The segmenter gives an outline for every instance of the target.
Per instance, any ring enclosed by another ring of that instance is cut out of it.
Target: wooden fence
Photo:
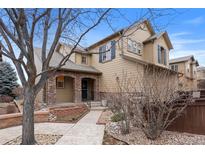
[[[183,115],[181,116],[172,123],[168,128],[168,130],[181,132],[185,132],[197,134],[201,134],[205,135],[205,99],[198,99],[200,100],[195,100],[197,101],[193,104],[188,106]]]

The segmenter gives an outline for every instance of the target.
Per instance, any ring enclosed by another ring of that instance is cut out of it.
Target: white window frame
[[[160,63],[158,60],[158,63],[166,66],[167,64],[167,59],[164,58],[165,54],[167,58],[167,56],[168,56],[166,51],[164,47],[159,45],[160,49],[160,55],[157,56],[160,56],[160,61],[161,59]],[[165,65],[165,61],[166,59],[166,63]],[[158,52],[158,54],[159,54],[159,53]]]
[[[81,57],[81,64],[87,64],[87,56],[83,55]],[[85,58],[85,62],[84,63],[83,58]]]
[[[176,72],[178,72],[178,65],[177,64],[173,64],[172,66],[171,64],[171,70],[172,70]],[[173,68],[172,69],[172,67],[173,67]]]
[[[61,80],[58,80],[58,76],[56,79],[56,88],[59,89],[64,89],[65,87],[65,79]],[[59,83],[62,83],[62,86],[59,86]]]
[[[136,54],[141,55],[142,51],[142,44],[139,42],[133,40],[129,38],[128,37],[127,44],[127,50],[131,52]]]
[[[109,42],[103,46],[102,51],[102,62],[106,62],[112,60],[111,53],[111,41]]]

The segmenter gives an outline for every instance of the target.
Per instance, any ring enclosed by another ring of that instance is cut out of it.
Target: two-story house
[[[197,59],[196,61],[193,55],[190,55],[190,56],[175,58],[177,59],[171,59],[170,62],[170,68],[173,70],[182,74],[182,76],[180,76],[180,80],[183,84],[182,86],[187,90],[196,90],[197,88],[197,66],[199,66]]]
[[[197,87],[199,90],[203,90],[201,89],[205,90],[205,67],[198,67],[197,70]]]
[[[168,36],[167,32],[163,32],[157,35],[148,20],[144,20],[128,28],[125,28],[103,39],[84,49],[79,47],[74,52],[67,63],[54,76],[49,79],[46,85],[38,95],[38,101],[43,100],[49,104],[60,102],[76,102],[76,103],[89,100],[100,100],[102,95],[107,92],[114,92],[116,85],[116,78],[122,75],[122,71],[132,72],[135,76],[139,71],[143,72],[144,65],[149,64],[165,69],[169,69],[169,53],[172,48],[172,44]],[[50,66],[52,67],[56,66],[63,57],[71,51],[72,46],[61,44],[59,44],[51,60]],[[41,64],[40,55],[40,49],[36,49],[35,55],[36,64]],[[41,69],[39,65],[38,69]]]

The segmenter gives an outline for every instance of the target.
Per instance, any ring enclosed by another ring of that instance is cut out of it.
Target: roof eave
[[[60,68],[57,70],[64,70],[74,72],[85,73],[96,74],[100,75],[103,73],[101,72],[96,72],[90,71],[80,70],[74,69],[64,68]],[[52,68],[52,67],[51,66],[51,68]]]
[[[121,30],[108,36],[101,40],[97,42],[86,48],[86,50],[90,50],[100,45],[101,44],[114,38],[121,35],[124,30],[125,29],[121,29]]]

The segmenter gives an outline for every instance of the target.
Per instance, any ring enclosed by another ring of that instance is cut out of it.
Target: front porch
[[[67,105],[75,103],[83,103],[89,101],[98,101],[99,99],[99,74],[83,73],[78,72],[62,71],[58,71],[55,76],[49,79],[44,90],[44,99],[48,106],[50,105],[54,105],[61,104]]]

